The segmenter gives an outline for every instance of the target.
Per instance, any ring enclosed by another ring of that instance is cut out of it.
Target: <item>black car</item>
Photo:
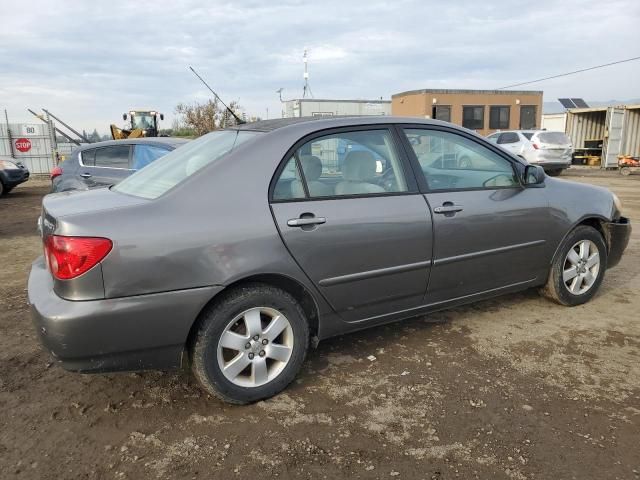
[[[52,192],[58,192],[74,190],[85,190],[114,184],[187,142],[186,139],[167,137],[155,137],[97,142],[75,149],[67,159],[51,171]]]
[[[22,183],[26,182],[29,178],[30,172],[24,164],[12,158],[6,157],[0,157],[0,196],[9,193],[13,188]]]

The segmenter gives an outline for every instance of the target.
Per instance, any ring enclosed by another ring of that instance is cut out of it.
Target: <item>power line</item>
[[[592,70],[619,64],[633,61],[640,60],[640,56],[627,59],[604,64],[586,68],[570,72],[564,73],[535,80],[519,83],[498,88],[497,90],[501,90],[505,89],[539,82],[551,79],[562,77],[579,73]]]

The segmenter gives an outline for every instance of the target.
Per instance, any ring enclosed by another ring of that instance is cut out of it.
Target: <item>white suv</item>
[[[570,167],[573,153],[573,147],[570,139],[562,132],[539,130],[512,130],[497,132],[489,135],[487,139],[516,155],[520,156],[530,163],[542,166],[547,174],[554,176],[560,174],[562,170]]]

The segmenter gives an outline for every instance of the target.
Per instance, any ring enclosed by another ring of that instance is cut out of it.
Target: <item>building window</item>
[[[432,118],[438,120],[447,122],[451,122],[451,106],[447,105],[434,105],[432,111]]]
[[[475,130],[484,129],[484,106],[463,106],[463,117],[462,126],[469,129]]]
[[[536,105],[530,105],[524,106],[524,105],[520,107],[520,129],[525,130],[529,130],[536,129]]]
[[[490,116],[489,129],[508,129],[510,120],[510,106],[490,106]]]

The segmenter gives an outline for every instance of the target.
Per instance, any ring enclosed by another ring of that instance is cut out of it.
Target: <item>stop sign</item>
[[[21,152],[28,152],[31,148],[31,143],[29,139],[25,138],[17,138],[15,142],[16,149]]]

